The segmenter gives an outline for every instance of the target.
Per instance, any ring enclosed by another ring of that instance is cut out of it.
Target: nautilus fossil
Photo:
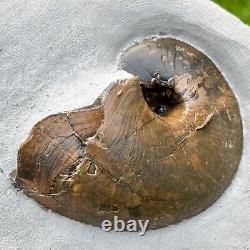
[[[185,42],[170,38],[148,38],[141,42],[134,44],[123,53],[120,60],[121,68],[134,76],[112,83],[92,105],[68,112],[52,115],[37,123],[33,128],[29,137],[19,149],[15,182],[17,187],[23,189],[25,193],[43,206],[70,218],[99,227],[104,219],[112,220],[115,215],[126,221],[132,219],[149,220],[150,229],[163,227],[193,216],[209,207],[223,192],[230,183],[238,167],[241,158],[243,138],[241,117],[237,101],[223,75],[206,55]]]

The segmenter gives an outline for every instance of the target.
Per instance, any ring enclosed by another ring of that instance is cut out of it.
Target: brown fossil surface
[[[203,211],[219,197],[231,181],[240,161],[243,141],[241,118],[237,102],[232,91],[220,72],[208,57],[191,46],[174,39],[147,40],[130,48],[122,57],[122,67],[136,76],[130,79],[118,81],[110,86],[93,105],[69,112],[52,115],[37,123],[32,130],[30,136],[21,147],[18,153],[18,161],[15,182],[28,195],[45,207],[61,214],[79,221],[99,226],[104,219],[112,219],[116,215],[125,221],[132,219],[149,220],[149,228],[158,228],[174,223]],[[160,78],[156,81],[156,85],[148,85],[155,72],[159,72]],[[174,86],[170,88],[163,86],[170,78]]]

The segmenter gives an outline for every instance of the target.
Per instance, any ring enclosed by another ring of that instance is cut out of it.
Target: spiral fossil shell
[[[241,159],[243,137],[241,119],[238,105],[233,93],[221,73],[209,58],[193,47],[175,39],[164,38],[162,39],[149,39],[133,46],[121,56],[121,67],[135,76],[130,79],[120,80],[110,86],[93,105],[73,111],[49,116],[35,125],[30,136],[21,147],[18,154],[18,162],[15,181],[17,186],[23,189],[26,194],[47,208],[76,220],[98,226],[105,219],[112,219],[116,215],[125,221],[132,219],[150,220],[149,224],[150,228],[158,228],[172,224],[201,212],[209,206],[221,195],[232,179]],[[148,83],[156,71],[160,73],[163,81],[172,78],[175,84],[173,92],[168,95],[161,89],[145,89],[139,85],[141,81]],[[156,113],[159,105],[165,108],[163,113]]]

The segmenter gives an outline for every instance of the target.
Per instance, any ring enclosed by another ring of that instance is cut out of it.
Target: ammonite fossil
[[[129,79],[117,81],[109,86],[93,105],[70,112],[66,112],[50,116],[39,122],[34,127],[30,136],[21,147],[18,154],[18,161],[15,182],[28,195],[45,207],[61,214],[79,221],[99,226],[104,219],[112,220],[115,215],[127,222],[130,219],[150,220],[149,228],[163,227],[194,215],[209,207],[223,192],[233,178],[241,159],[243,137],[241,119],[238,105],[233,93],[223,76],[210,59],[198,50],[183,42],[169,38],[148,39],[134,45],[121,56],[121,67],[135,76]]]

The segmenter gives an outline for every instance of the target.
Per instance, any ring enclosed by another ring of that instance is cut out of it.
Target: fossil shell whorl
[[[225,79],[213,63],[203,54],[189,45],[174,39],[159,39],[157,40],[147,40],[129,49],[122,57],[122,67],[129,72],[140,77],[119,81],[106,90],[104,95],[91,106],[74,111],[51,116],[39,122],[33,129],[31,135],[19,150],[16,183],[19,187],[24,189],[26,193],[44,206],[73,219],[99,226],[104,219],[112,219],[115,214],[122,220],[137,219],[150,220],[149,228],[160,228],[196,214],[205,209],[219,197],[230,182],[239,164],[242,150],[242,123],[237,102]],[[173,92],[166,96],[164,88],[143,89],[140,85],[140,81],[149,82],[156,70],[161,76],[163,81],[173,78],[174,84]],[[157,113],[157,105],[165,106],[165,113]]]

